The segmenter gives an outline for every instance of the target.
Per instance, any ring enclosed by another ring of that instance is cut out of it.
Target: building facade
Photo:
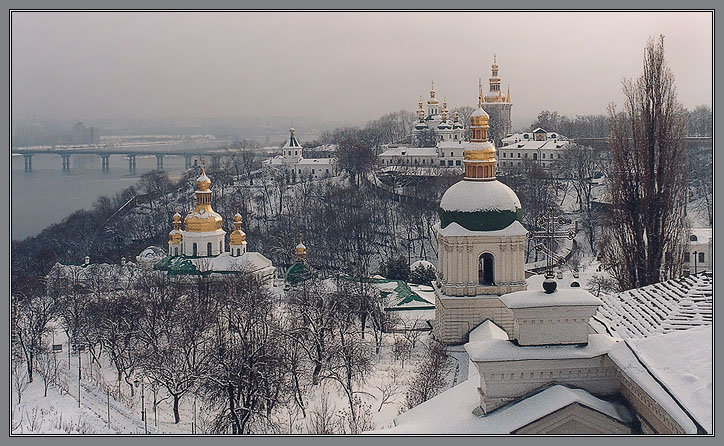
[[[294,134],[294,128],[290,128],[290,137],[282,148],[282,155],[264,161],[264,165],[274,166],[283,168],[290,175],[293,180],[314,179],[336,176],[338,171],[337,166],[336,159],[332,157],[324,158],[303,158],[303,146],[299,143]]]

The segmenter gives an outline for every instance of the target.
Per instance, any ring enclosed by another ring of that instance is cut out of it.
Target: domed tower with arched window
[[[438,280],[436,284],[436,316],[434,334],[441,341],[450,344],[466,342],[469,331],[488,318],[511,333],[513,329],[512,313],[498,299],[503,294],[526,289],[524,269],[524,247],[527,232],[520,222],[522,211],[518,197],[510,188],[496,179],[496,150],[488,135],[489,116],[483,108],[484,98],[480,87],[478,107],[470,116],[471,138],[469,148],[464,153],[465,178],[449,188],[442,197],[439,208],[440,224],[436,228],[438,244]]]

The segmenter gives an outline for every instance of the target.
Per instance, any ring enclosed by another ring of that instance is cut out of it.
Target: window
[[[546,154],[544,153],[542,153],[542,159],[545,159],[546,158]]]
[[[700,263],[704,263],[705,261],[705,256],[704,252],[700,252],[698,255],[698,262]]]
[[[440,166],[445,166],[445,162],[444,160],[440,160]]]
[[[537,160],[537,153],[533,153],[533,159],[536,160]],[[527,158],[527,153],[526,156]]]
[[[517,158],[521,158],[520,153],[519,151],[517,154]]]
[[[457,165],[455,166],[461,166],[461,162],[460,160],[456,160],[455,164]]]
[[[206,255],[209,256],[211,255],[212,251],[212,244],[213,243],[209,242],[207,244],[207,250]]]
[[[698,241],[698,239],[696,235],[691,235],[690,240],[691,241]]]
[[[312,174],[314,174],[315,173],[315,169],[312,169]]]
[[[503,158],[506,158],[506,154],[507,153],[503,152]]]
[[[484,285],[494,285],[494,259],[491,253],[483,253],[479,258],[479,266],[478,270],[479,278],[479,284]]]
[[[684,255],[684,261],[685,263],[689,263],[690,261],[690,254],[689,252],[685,252]]]
[[[236,253],[238,257],[240,254],[240,248],[237,248]]]
[[[561,158],[561,154],[559,153],[557,157],[559,160]]]
[[[329,169],[327,169],[329,168],[325,169],[325,173],[328,174],[329,174]]]
[[[219,244],[219,254],[220,254],[224,251],[223,246],[223,241],[220,241]]]
[[[453,166],[453,160],[448,160],[448,166]]]
[[[453,157],[454,156],[453,152],[450,152],[450,157]]]
[[[192,254],[193,256],[197,256],[198,254],[197,248],[197,244],[195,243],[193,243],[192,248]]]
[[[526,152],[524,156],[527,160],[528,157],[528,153]]]

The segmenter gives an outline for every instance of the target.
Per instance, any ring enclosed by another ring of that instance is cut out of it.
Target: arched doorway
[[[197,256],[198,254],[197,243],[193,243],[192,248],[192,254],[193,256]]]
[[[207,244],[207,251],[206,255],[209,256],[213,255],[212,254],[212,244],[213,243],[209,242]]]
[[[479,266],[478,270],[479,280],[479,284],[484,285],[494,285],[494,259],[492,254],[488,253],[483,253],[479,258]]]

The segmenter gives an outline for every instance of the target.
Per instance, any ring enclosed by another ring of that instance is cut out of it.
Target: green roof
[[[286,276],[286,281],[293,285],[295,285],[312,277],[312,273],[306,263],[301,261],[296,261],[288,270]]]

